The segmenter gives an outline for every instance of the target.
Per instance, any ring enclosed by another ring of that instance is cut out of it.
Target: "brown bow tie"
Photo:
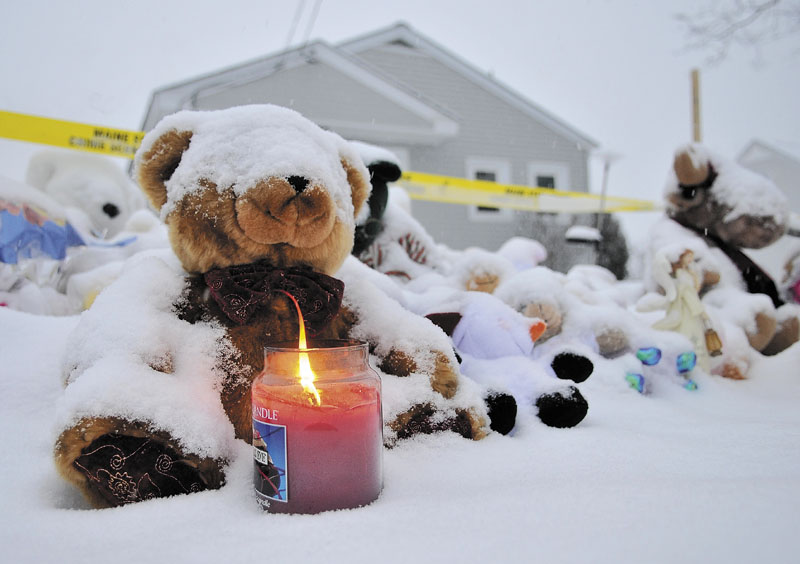
[[[337,316],[340,307],[344,289],[344,284],[341,280],[316,272],[306,267],[277,268],[263,261],[251,264],[234,266],[212,270],[204,274],[204,278],[215,301],[231,320],[240,325],[244,325],[257,310],[269,304],[275,292],[287,292],[297,301],[303,316],[306,328],[310,335],[316,335],[332,320]]]

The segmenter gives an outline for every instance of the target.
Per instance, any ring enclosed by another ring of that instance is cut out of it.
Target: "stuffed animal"
[[[574,384],[585,381],[594,370],[594,365],[587,357],[573,349],[565,347],[537,362],[533,361],[542,357],[535,353],[535,344],[548,327],[542,320],[524,316],[513,310],[493,295],[483,292],[438,288],[421,295],[407,294],[411,309],[425,313],[451,337],[465,374],[486,388],[485,396],[489,410],[490,426],[494,430],[505,434],[513,429],[516,413],[520,406],[535,406],[536,414],[541,422],[552,427],[565,428],[577,426],[587,415],[589,404]],[[496,366],[484,361],[497,361]],[[518,364],[511,371],[515,358]]]
[[[639,291],[619,282],[612,273],[603,267],[591,265],[577,265],[565,274],[540,266],[523,270],[507,278],[495,291],[496,296],[515,310],[528,317],[542,319],[547,325],[547,329],[540,339],[540,344],[551,341],[558,342],[578,341],[585,344],[602,356],[609,358],[617,356],[629,348],[629,335],[631,331],[622,321],[620,311],[625,309],[629,296]]]
[[[785,261],[783,275],[780,286],[781,294],[784,300],[788,303],[800,304],[800,252],[796,252]]]
[[[66,219],[66,212],[60,204],[35,188],[0,176],[0,304],[5,307],[37,314],[58,315],[73,313],[69,301],[57,288],[64,263],[68,256],[85,245],[85,241]]]
[[[258,104],[213,112],[182,112],[166,117],[146,135],[135,161],[138,182],[166,224],[174,254],[147,256],[128,262],[121,276],[99,295],[91,309],[84,314],[67,348],[65,363],[66,388],[60,411],[62,430],[54,451],[59,471],[99,507],[222,486],[226,465],[242,441],[252,442],[250,383],[263,367],[263,347],[272,343],[297,341],[300,322],[288,292],[299,303],[311,339],[350,338],[368,342],[377,367],[384,373],[383,407],[386,443],[422,432],[452,430],[476,440],[487,433],[486,409],[474,383],[460,378],[456,358],[445,334],[428,320],[408,312],[351,269],[344,282],[334,277],[352,250],[355,218],[370,194],[369,176],[357,153],[338,135],[325,131],[290,109]],[[130,308],[130,319],[118,312]]]
[[[121,230],[111,239],[99,239],[87,232],[79,232],[67,218],[75,216],[75,210],[66,207],[35,187],[0,177],[0,302],[11,308],[37,314],[58,315],[70,315],[78,313],[87,307],[98,293],[118,274],[123,261],[134,254],[149,249],[167,247],[168,243],[163,225],[150,209],[140,208],[132,213]]]
[[[475,247],[457,251],[436,242],[410,212],[395,202],[398,189],[390,194],[388,183],[400,178],[402,169],[392,153],[369,144],[359,143],[358,149],[371,174],[373,189],[369,204],[370,215],[361,218],[356,228],[356,240],[362,242],[354,247],[354,255],[370,267],[390,276],[414,293],[424,293],[431,287],[441,286],[491,294],[517,277],[527,278],[533,268],[549,281],[544,288],[522,281],[512,284],[514,292],[502,291],[502,299],[517,311],[531,318],[544,320],[547,326],[542,341],[560,333],[565,309],[559,296],[563,295],[562,275],[537,265],[546,259],[547,251],[538,241],[524,237],[514,237],[505,242],[496,253]],[[600,323],[595,328],[601,354],[613,356],[628,346],[624,334],[610,323]],[[595,267],[591,275],[602,280],[611,277],[608,287],[617,279],[606,269]],[[563,366],[575,374],[583,372],[584,368]],[[523,290],[524,300],[520,300],[519,288]],[[584,271],[576,266],[575,271]]]
[[[71,214],[69,219],[83,234],[103,238],[111,238],[118,234],[135,211],[145,207],[145,202],[140,191],[119,166],[102,156],[72,151],[44,150],[33,155],[28,164],[26,182],[42,191],[67,208]]]
[[[539,243],[521,236],[510,240],[496,253],[477,248],[456,251],[436,242],[406,208],[396,202],[397,191],[390,192],[388,184],[401,177],[400,166],[392,153],[362,142],[357,148],[371,173],[372,191],[369,202],[370,215],[360,218],[356,228],[356,240],[363,243],[354,247],[354,255],[373,269],[396,281],[394,287],[380,284],[385,291],[406,308],[432,320],[450,336],[461,360],[464,373],[484,387],[492,429],[505,434],[513,430],[518,405],[535,406],[539,419],[550,427],[572,427],[581,422],[588,412],[588,403],[573,384],[585,381],[593,373],[594,365],[584,353],[589,352],[583,347],[569,347],[570,343],[562,342],[562,348],[551,347],[548,355],[536,355],[540,360],[533,362],[534,344],[551,327],[534,315],[523,316],[492,294],[501,282],[514,276],[519,268],[527,268],[546,258],[546,251]],[[520,378],[510,376],[508,369],[488,368],[491,360],[518,358]]]
[[[722,323],[741,328],[752,348],[765,354],[777,354],[800,339],[799,309],[794,305],[784,305],[773,279],[740,249],[761,249],[775,242],[784,232],[787,216],[786,198],[771,181],[716,154],[699,144],[691,144],[677,149],[665,190],[668,216],[655,225],[651,231],[647,280],[652,291],[659,290],[659,285],[653,273],[654,258],[659,253],[669,256],[673,263],[686,251],[691,251],[701,284],[699,293],[706,307],[716,313]]]

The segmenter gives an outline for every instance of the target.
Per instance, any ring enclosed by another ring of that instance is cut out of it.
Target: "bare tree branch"
[[[718,62],[725,58],[734,44],[757,49],[764,45],[800,32],[800,0],[717,0],[708,2],[693,13],[682,13],[675,16],[684,29],[686,36],[686,48],[694,50],[704,50],[709,52],[709,62]]]

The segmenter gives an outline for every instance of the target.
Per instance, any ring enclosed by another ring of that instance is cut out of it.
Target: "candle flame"
[[[298,374],[300,378],[300,382],[304,390],[309,394],[313,395],[313,399],[309,397],[309,403],[320,405],[321,401],[320,393],[316,388],[314,384],[316,377],[310,365],[310,360],[307,352],[301,352],[299,355]],[[299,349],[303,350],[307,350],[307,342],[304,321],[299,305],[294,297],[287,292],[284,292],[293,302],[297,311],[299,320]]]

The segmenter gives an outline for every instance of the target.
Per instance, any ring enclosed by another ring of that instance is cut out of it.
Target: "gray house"
[[[738,163],[771,179],[787,196],[790,210],[796,214],[800,214],[800,159],[782,150],[758,140],[754,140],[745,148],[737,158]]]
[[[394,151],[406,170],[574,191],[588,191],[588,163],[590,151],[597,146],[593,140],[404,24],[398,24],[333,46],[319,41],[155,90],[142,126],[147,131],[163,116],[182,109],[217,109],[250,103],[272,103],[294,108],[311,120],[350,139],[374,143]],[[476,245],[493,251],[514,234],[539,238],[547,247],[545,228],[559,232],[558,238],[575,219],[552,219],[543,222],[528,212],[414,200],[413,213],[436,240],[457,249]]]

